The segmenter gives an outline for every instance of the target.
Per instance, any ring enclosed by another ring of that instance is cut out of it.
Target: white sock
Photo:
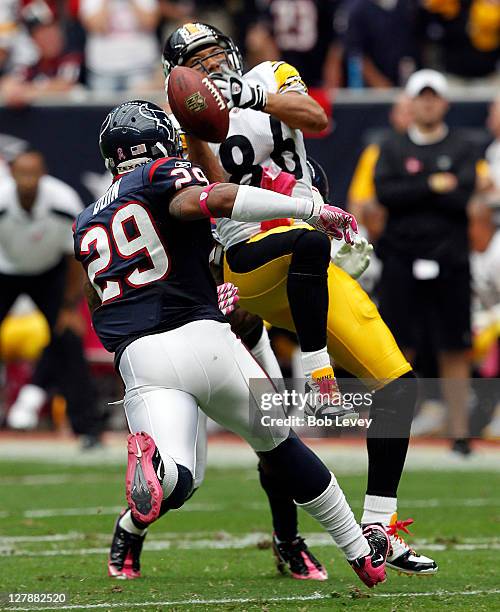
[[[251,351],[252,354],[259,364],[266,372],[280,393],[281,393],[285,390],[285,386],[281,370],[275,355],[272,349],[266,328],[264,326],[260,339]]]
[[[354,517],[352,510],[346,500],[343,492],[336,480],[335,476],[331,473],[331,481],[327,488],[318,498],[306,503],[297,505],[305,510],[323,526],[332,537],[334,541],[350,561],[368,555],[370,551],[370,547]]]
[[[361,524],[380,523],[383,525],[389,525],[392,516],[397,510],[397,498],[369,495],[365,495],[364,508]]]
[[[16,400],[11,409],[20,409],[37,415],[38,413],[46,401],[48,396],[45,390],[33,384],[26,384],[21,389]]]
[[[312,372],[318,369],[331,366],[330,359],[328,353],[326,345],[324,348],[316,351],[308,352],[302,352],[301,355],[302,364],[304,372],[305,378],[310,377]]]
[[[142,529],[138,529],[132,521],[130,508],[125,513],[121,518],[119,522],[120,527],[129,533],[136,535],[142,536],[146,534],[148,528]]]

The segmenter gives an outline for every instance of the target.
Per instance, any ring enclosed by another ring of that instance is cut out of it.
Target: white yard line
[[[155,531],[155,541],[167,541],[175,543],[179,541],[195,541],[199,540],[229,542],[242,538],[251,538],[257,543],[264,541],[270,541],[270,532],[255,532],[239,534],[233,534],[221,531],[191,531],[167,532]],[[90,539],[108,542],[111,538],[111,533],[90,533],[74,531],[64,533],[58,533],[50,535],[28,536],[0,536],[0,545],[23,543],[57,542]],[[449,542],[450,546],[458,544],[463,545],[496,544],[500,545],[500,537],[479,537],[475,538],[461,538],[459,542]],[[317,546],[321,546],[333,544],[331,537],[323,532],[316,532],[307,534],[307,541]],[[412,538],[412,542],[415,546],[430,545],[448,545],[443,543],[436,543],[435,538]],[[150,541],[146,541],[147,546]]]
[[[92,466],[113,465],[126,465],[125,436],[122,443],[118,438],[112,440],[104,449],[87,453],[80,452],[76,442],[53,440],[3,440],[0,446],[0,459],[70,465],[87,465]],[[454,456],[447,447],[430,445],[426,446],[416,445],[410,447],[405,469],[409,471],[500,471],[500,447],[482,447],[468,459]],[[307,441],[325,462],[339,475],[346,474],[362,474],[366,473],[367,459],[364,447],[357,444],[350,446],[333,442],[329,446],[314,440]],[[255,468],[257,461],[255,455],[250,448],[240,443],[215,441],[209,442],[209,466],[220,468]]]
[[[119,608],[170,606],[239,604],[252,603],[274,603],[300,601],[332,600],[331,594],[313,593],[309,595],[297,596],[279,596],[252,598],[230,598],[208,599],[191,599],[162,601],[132,602],[84,604],[79,604],[63,606],[36,607],[36,610],[61,610],[84,609]],[[370,593],[370,598],[431,597],[458,597],[484,595],[494,595],[500,593],[500,589],[485,589],[483,590],[459,591],[440,590],[417,592],[389,593]],[[13,607],[8,610],[22,612],[33,610],[33,607]]]
[[[402,498],[399,502],[399,506],[410,509],[415,508],[456,507],[500,507],[500,499],[496,498],[443,499],[435,498],[410,500]],[[85,516],[112,515],[121,511],[124,507],[116,506],[78,507],[63,508],[27,509],[21,514],[25,518],[50,518],[64,516]],[[178,511],[185,512],[211,512],[228,510],[230,505],[223,503],[207,503],[189,502]],[[245,509],[258,510],[265,510],[269,506],[264,502],[252,502],[245,505]],[[10,514],[6,512],[0,512],[0,518],[7,518]],[[362,501],[358,500],[357,505],[361,505]]]
[[[47,518],[63,516],[77,516],[110,515],[118,513],[123,509],[123,505],[118,506],[88,507],[41,509],[34,509],[26,510],[22,513],[25,518]],[[184,512],[209,512],[218,511],[226,509],[227,505],[223,504],[197,503],[188,503],[182,510]]]
[[[0,478],[0,486],[12,485],[35,486],[41,486],[67,484],[67,483],[76,484],[108,483],[112,480],[112,476],[108,474],[104,474],[100,475],[96,474],[74,474],[68,473],[66,474],[51,474],[29,475],[14,477],[4,477]],[[122,475],[117,475],[118,479]]]
[[[145,541],[144,550],[156,552],[173,549],[186,550],[224,550],[254,548],[261,542],[269,542],[269,533],[253,533],[238,535],[233,535],[221,533],[215,534],[205,533],[196,539],[187,534],[177,533],[178,538],[161,539],[161,536],[156,539]],[[0,552],[13,556],[34,557],[79,556],[94,555],[106,555],[109,551],[108,547],[72,548],[55,548],[39,550],[31,550],[16,548],[16,544],[29,542],[26,537],[21,536],[17,538],[8,538],[0,539]],[[412,541],[412,545],[420,550],[433,551],[459,550],[464,551],[500,550],[500,538],[485,538],[476,540],[472,539],[462,542],[438,543],[424,539]],[[319,533],[308,535],[307,541],[312,546],[334,546],[334,541],[326,534]],[[111,534],[96,534],[95,539],[99,541],[109,543]],[[60,534],[54,537],[53,542],[68,541],[70,534]],[[34,536],[30,543],[49,542],[49,537],[43,536],[36,540]],[[74,533],[73,540],[82,541],[82,534]]]

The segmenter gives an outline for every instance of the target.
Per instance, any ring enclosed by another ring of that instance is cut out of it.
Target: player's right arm
[[[230,183],[217,183],[204,187],[187,187],[178,192],[172,199],[169,206],[169,211],[172,216],[184,221],[192,221],[210,217],[220,218],[224,217],[246,222],[268,220],[289,217],[308,220],[316,216],[321,212],[322,206],[309,199],[287,197],[278,193],[254,187],[237,185]]]
[[[341,209],[325,204],[321,198],[312,197],[312,199],[291,197],[275,192],[251,186],[219,182],[209,183],[202,170],[188,161],[172,158],[163,158],[144,166],[144,177],[154,202],[161,207],[168,203],[169,214],[182,221],[193,221],[205,218],[223,217],[242,222],[259,222],[269,220],[287,218],[303,219],[319,230],[337,239],[345,238],[346,242],[351,242],[351,232],[357,233],[357,225],[354,217]]]
[[[342,210],[324,203],[321,199],[308,199],[285,196],[279,193],[250,186],[225,183],[218,183],[203,187],[193,186],[182,189],[170,200],[169,211],[172,216],[183,221],[190,221],[213,217],[217,218],[224,217],[243,222],[258,222],[268,220],[287,218],[303,219],[319,230],[337,239],[345,239],[348,243],[352,242],[351,233],[357,233],[357,224],[354,217]]]

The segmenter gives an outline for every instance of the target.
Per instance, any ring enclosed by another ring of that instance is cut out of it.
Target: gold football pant
[[[337,365],[364,381],[372,389],[379,389],[392,380],[410,371],[411,367],[401,352],[391,332],[382,319],[375,305],[357,282],[336,265],[330,264],[328,272],[329,305],[327,325],[327,343],[329,352]],[[271,324],[295,332],[287,295],[287,277],[292,255],[295,232],[315,231],[304,223],[291,226],[281,226],[255,235],[245,243],[230,248],[224,263],[224,280],[239,286],[240,306],[250,312],[258,315]],[[249,270],[254,262],[258,265]]]
[[[44,316],[38,310],[32,313],[24,315],[8,315],[0,326],[0,361],[7,362],[18,360],[35,361],[39,358],[43,350],[50,340],[50,333],[48,325]]]

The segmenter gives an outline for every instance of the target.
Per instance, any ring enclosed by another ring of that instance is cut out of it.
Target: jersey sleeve
[[[197,186],[203,187],[207,186],[209,182],[202,169],[198,166],[186,160],[175,158],[162,158],[145,167],[147,179],[151,189],[154,199],[160,201],[164,205],[168,203],[179,190],[190,187]]]
[[[292,92],[296,92],[307,95],[308,91],[307,87],[296,68],[286,62],[279,61],[275,62],[270,62],[274,73],[274,77],[276,84],[276,93],[281,94]]]

